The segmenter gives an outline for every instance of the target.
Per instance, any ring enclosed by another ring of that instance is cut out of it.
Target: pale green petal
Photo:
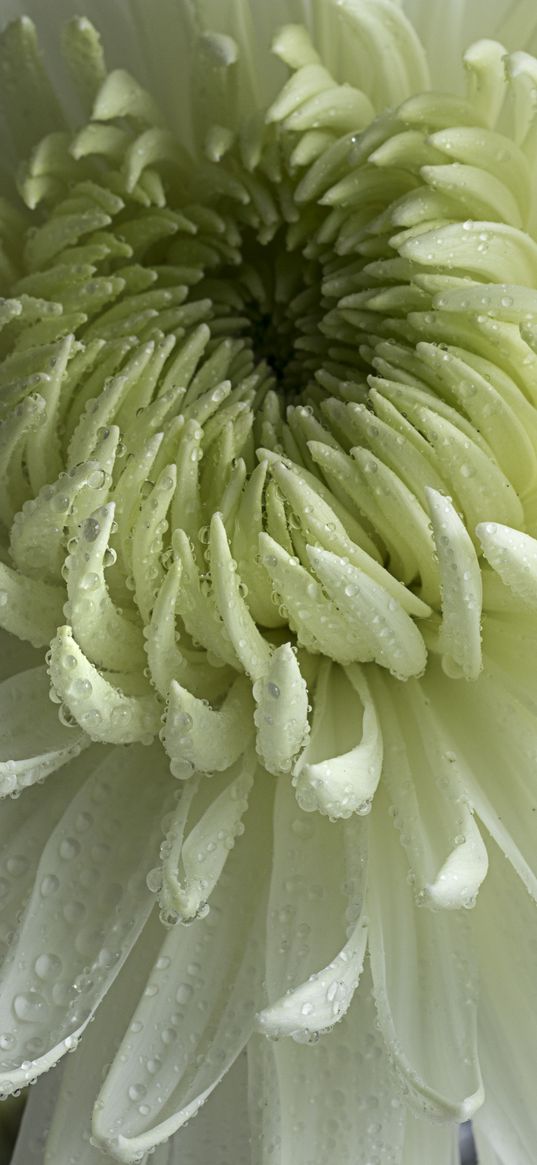
[[[35,649],[28,643],[24,642],[5,631],[0,630],[0,680],[7,679],[24,671],[32,669],[40,665],[43,660],[43,652]]]
[[[480,1052],[487,1101],[476,1123],[483,1128],[485,1139],[498,1155],[499,1161],[515,1165],[531,1165],[537,1135],[535,1107],[532,1102],[534,1050],[536,1034],[534,920],[534,905],[496,846],[491,842],[490,853],[491,867],[476,914],[476,935],[482,957],[479,1023]],[[507,1061],[504,1049],[509,1049]]]
[[[56,1079],[57,1098],[45,1143],[44,1157],[39,1165],[55,1165],[64,1158],[75,1157],[80,1165],[99,1165],[103,1160],[100,1150],[90,1144],[92,1107],[102,1081],[102,1062],[111,1060],[119,1042],[128,1028],[132,1014],[143,992],[160,947],[162,935],[158,919],[153,912],[146,923],[125,964],[123,973],[112,983],[86,1032],[80,1049],[36,1086],[38,1090],[45,1089],[49,1078]]]
[[[193,780],[185,787],[167,830],[162,850],[162,869],[151,872],[151,881],[158,878],[161,919],[168,925],[179,921],[188,922],[205,916],[209,911],[208,901],[218,882],[237,839],[244,831],[243,819],[248,807],[248,801],[257,767],[254,755],[250,752],[230,771],[224,774],[225,786],[213,779],[209,785]]]
[[[72,635],[70,626],[59,627],[51,646],[50,675],[53,688],[72,716],[85,730],[92,740],[120,744],[151,741],[160,726],[160,705],[152,694],[128,695],[120,688],[126,677],[120,674],[110,673],[110,679],[106,678],[87,658]]]
[[[298,802],[305,811],[318,810],[331,818],[348,817],[354,812],[364,814],[368,812],[381,775],[383,754],[382,732],[375,705],[367,683],[366,673],[356,665],[343,670],[326,661],[319,673],[315,689],[313,721],[310,740],[295,767],[293,778]],[[359,727],[360,713],[363,721]]]
[[[173,929],[166,938],[130,1028],[110,1068],[94,1109],[93,1135],[121,1161],[128,1162],[169,1137],[194,1116],[241,1051],[252,1030],[263,973],[260,965],[263,945],[262,929],[268,876],[269,842],[265,825],[272,795],[269,784],[261,780],[252,795],[243,837],[228,859],[225,881],[216,888],[210,913],[188,930]],[[233,901],[233,915],[228,910],[230,895]],[[192,1056],[198,1057],[192,1073]]]
[[[168,707],[162,738],[167,752],[171,759],[173,774],[186,776],[195,771],[207,772],[222,771],[232,765],[244,751],[254,730],[253,719],[253,703],[250,685],[244,676],[239,676],[230,688],[220,708],[215,710],[209,707],[206,702],[195,697],[173,680],[170,689]]]
[[[257,705],[254,715],[256,727],[256,748],[258,755],[269,772],[278,774],[290,772],[294,760],[305,743],[309,733],[308,714],[308,690],[295,652],[290,644],[284,643],[275,650],[263,678],[258,678],[253,687],[253,694]]]
[[[521,600],[530,607],[537,605],[537,540],[518,530],[496,523],[479,524],[476,531],[487,559],[507,587]]]
[[[441,580],[442,598],[442,621],[439,633],[439,646],[443,656],[443,665],[448,675],[456,678],[462,675],[466,679],[477,679],[482,668],[481,649],[481,623],[482,591],[481,574],[477,557],[470,537],[450,499],[432,490],[428,490],[428,499]]]
[[[89,737],[76,726],[70,728],[60,721],[57,707],[49,699],[50,687],[45,668],[41,667],[12,676],[0,685],[0,795],[4,796],[21,790],[45,778],[77,755],[91,743]]]
[[[354,1165],[368,1165],[378,1153],[388,1152],[390,1161],[400,1163],[403,1142],[405,1117],[403,1100],[389,1064],[379,1031],[371,987],[371,977],[367,967],[347,1015],[315,1044],[303,1046],[291,1040],[282,1040],[250,1053],[252,1087],[250,1105],[255,1121],[254,1160],[261,1165],[269,1165],[273,1141],[284,1143],[291,1160],[307,1160],[309,1165],[324,1165],[329,1160],[340,1162],[352,1161]]]
[[[384,798],[378,793],[372,813],[373,836],[370,852],[370,874],[368,896],[370,927],[369,945],[375,996],[381,1030],[390,1052],[408,1090],[409,1100],[416,1112],[458,1121],[468,1119],[483,1102],[483,1090],[477,1057],[476,1017],[477,991],[474,954],[471,947],[469,926],[460,912],[444,911],[432,912],[416,905],[406,874],[402,848]]]
[[[401,1165],[416,1165],[427,1162],[436,1165],[459,1165],[460,1161],[458,1138],[458,1126],[451,1124],[445,1125],[418,1119],[409,1113],[406,1118],[404,1148],[401,1160]]]
[[[8,1093],[37,1077],[77,1044],[78,1039],[124,962],[149,914],[153,900],[144,886],[146,869],[153,863],[158,842],[158,817],[165,805],[169,778],[159,753],[133,748],[120,755],[114,754],[99,765],[80,789],[47,839],[37,869],[32,894],[13,948],[2,972],[2,1030],[8,1034],[9,1050],[2,1054],[0,1088]],[[35,1040],[35,1051],[28,1067],[28,1043]],[[100,881],[102,894],[95,889]]]

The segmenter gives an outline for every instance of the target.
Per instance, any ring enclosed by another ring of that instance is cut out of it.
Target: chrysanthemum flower
[[[72,1055],[34,1089],[16,1161],[63,1165],[142,1161],[156,1146],[153,1165],[289,1165],[453,1165],[459,1123],[474,1117],[482,1165],[535,1165],[536,1118],[537,674],[537,61],[522,51],[536,21],[531,3],[484,5],[408,3],[407,14],[391,0],[144,0],[85,6],[27,5],[43,28],[44,56],[28,15],[7,26],[0,40],[2,139],[0,377],[2,720],[0,1090],[9,1096]],[[432,46],[432,76],[417,32]]]

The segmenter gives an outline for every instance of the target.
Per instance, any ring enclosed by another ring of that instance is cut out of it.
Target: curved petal
[[[435,716],[437,752],[467,801],[500,848],[507,856],[533,898],[537,898],[536,833],[534,753],[535,731],[535,708],[531,706],[533,695],[533,659],[530,676],[520,667],[521,692],[512,686],[513,674],[489,667],[477,684],[463,687],[442,675],[438,667],[432,667],[423,686],[432,710],[441,709],[441,716]],[[512,646],[518,651],[516,640]]]
[[[317,810],[331,818],[348,818],[354,812],[362,815],[368,812],[381,774],[383,754],[383,745],[381,727],[364,672],[356,665],[343,670],[325,661],[320,670],[313,699],[314,712],[310,740],[295,767],[293,779],[298,803],[306,811]],[[360,726],[360,704],[363,709]]]
[[[59,627],[51,646],[50,675],[53,687],[75,720],[87,731],[90,738],[96,741],[117,744],[126,744],[139,741],[146,744],[157,733],[160,723],[160,706],[155,696],[151,694],[129,696],[100,672],[84,654],[72,634],[70,626]],[[117,678],[119,684],[123,678],[120,674]]]
[[[367,866],[367,822],[358,820],[334,824],[319,815],[305,813],[297,807],[291,785],[279,781],[275,804],[275,845],[268,916],[266,989],[270,1001],[257,1018],[259,1030],[272,1036],[289,1035],[302,1042],[333,1026],[348,1010],[362,970],[367,924],[362,914]],[[319,869],[319,856],[323,853],[322,874]]]
[[[483,1102],[483,1091],[477,1057],[476,1012],[477,989],[469,926],[462,912],[430,911],[417,906],[406,873],[402,847],[388,812],[385,795],[379,790],[371,816],[373,831],[370,853],[371,875],[369,880],[368,903],[370,934],[369,944],[374,990],[380,1026],[392,1057],[407,1086],[409,1099],[418,1113],[459,1121],[467,1120]]]
[[[50,686],[45,667],[39,667],[11,677],[0,684],[0,797],[21,790],[43,779],[77,755],[91,743],[89,737],[77,727],[67,727],[59,720],[57,707],[50,700]]]
[[[50,1077],[57,1079],[57,1096],[44,1148],[44,1156],[39,1165],[55,1165],[71,1157],[80,1165],[98,1165],[103,1159],[100,1150],[90,1143],[92,1109],[102,1081],[103,1064],[111,1060],[128,1028],[131,1017],[144,990],[149,975],[157,957],[162,939],[162,928],[154,911],[147,921],[115,982],[111,985],[78,1047],[63,1064],[63,1072],[56,1069],[49,1073],[43,1082],[39,1081],[36,1087],[40,1090]]]
[[[158,824],[172,785],[160,748],[152,753],[138,746],[120,753],[113,752],[91,774],[50,833],[39,862],[34,887],[20,929],[1,976],[0,1025],[6,1038],[0,1064],[0,1088],[8,1093],[40,1075],[73,1047],[118,973],[150,911],[153,901],[145,886],[145,873],[154,862],[158,843]],[[28,1059],[28,1042],[32,1043],[34,1054]]]
[[[8,798],[3,803],[0,818],[0,954],[3,960],[16,939],[24,907],[36,880],[36,873],[44,847],[72,799],[78,792],[88,773],[102,758],[102,752],[97,746],[65,765],[61,772],[49,780],[46,791],[37,786],[25,791],[24,797]],[[55,882],[46,875],[39,887],[43,899],[54,888]],[[6,1047],[11,1042],[8,1036]]]
[[[249,1044],[251,1122],[253,1130],[253,1159],[257,1165],[268,1165],[273,1159],[273,1144],[284,1143],[286,1160],[321,1165],[331,1160],[342,1165],[368,1165],[377,1158],[400,1163],[405,1124],[404,1103],[379,1032],[369,972],[367,968],[347,1014],[335,1028],[315,1043],[306,1047],[291,1040]],[[422,1158],[416,1158],[411,1165],[422,1165]]]
[[[187,929],[175,928],[168,933],[130,1028],[110,1068],[94,1110],[93,1132],[100,1145],[122,1162],[130,1162],[168,1138],[194,1116],[241,1051],[252,1030],[262,978],[263,926],[271,843],[267,823],[270,819],[273,781],[261,772],[251,794],[244,835],[231,853],[222,876],[212,896],[210,913]]]
[[[403,0],[403,8],[412,22],[426,50],[435,87],[446,92],[462,88],[462,56],[468,47],[481,38],[489,38],[498,41],[508,49],[524,49],[534,53],[537,46],[537,18],[532,0],[521,0],[517,4],[510,0],[453,0],[447,5],[441,0]]]

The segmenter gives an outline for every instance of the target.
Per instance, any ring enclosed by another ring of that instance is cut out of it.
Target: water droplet
[[[47,1004],[45,998],[39,993],[33,990],[19,994],[13,999],[13,1011],[16,1017],[22,1022],[33,1022],[43,1019],[47,1012]]]

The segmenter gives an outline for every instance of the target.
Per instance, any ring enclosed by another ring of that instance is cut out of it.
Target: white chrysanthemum
[[[11,1095],[75,1052],[33,1089],[16,1165],[97,1165],[102,1159],[177,1165],[454,1165],[459,1123],[474,1117],[481,1165],[535,1165],[537,738],[537,61],[529,54],[537,23],[533,2],[459,3],[375,0],[128,0],[111,4],[55,0],[52,13],[36,1],[0,37],[2,184],[0,207],[0,612],[3,682],[0,688],[1,895],[0,1092]]]

